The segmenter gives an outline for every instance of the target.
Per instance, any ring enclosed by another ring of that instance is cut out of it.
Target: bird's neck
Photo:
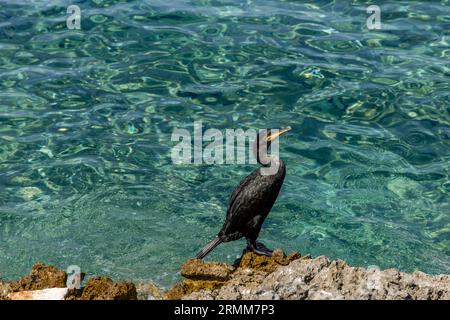
[[[263,166],[260,169],[262,175],[275,176],[283,176],[285,171],[285,166],[283,161],[277,156],[273,155],[269,155],[264,161],[265,162],[259,163]]]
[[[274,154],[268,154],[268,150],[271,143],[265,140],[261,141],[258,135],[253,145],[253,153],[256,160],[262,166],[261,173],[265,175],[271,175],[279,173],[280,167],[284,167],[282,160],[278,157],[277,152],[274,152]],[[276,150],[278,152],[278,145]]]
[[[259,164],[260,164],[264,167],[268,167],[275,164],[276,165],[280,163],[280,160],[278,156],[274,155],[268,155],[268,154],[264,152],[264,154],[258,156],[257,160]]]

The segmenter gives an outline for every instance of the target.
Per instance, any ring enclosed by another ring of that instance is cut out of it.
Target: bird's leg
[[[247,247],[245,251],[252,251],[257,254],[259,255],[263,255],[271,257],[273,253],[273,250],[268,249],[265,245],[260,242],[258,242],[255,240],[253,240],[247,239]]]
[[[247,239],[247,245],[245,249],[243,251],[241,257],[238,258],[234,261],[233,266],[239,266],[243,256],[248,252],[253,252],[259,255],[262,255],[271,257],[273,253],[273,250],[268,249],[263,243],[255,241],[256,240]]]
[[[269,257],[272,256],[273,252],[274,251],[266,247],[263,243],[256,241],[256,247],[259,252],[263,252],[263,254],[269,256]]]

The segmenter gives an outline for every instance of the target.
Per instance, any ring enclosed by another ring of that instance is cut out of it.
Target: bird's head
[[[279,138],[282,135],[292,129],[291,127],[287,127],[282,129],[277,130],[269,129],[261,130],[257,136],[253,148],[253,152],[256,158],[257,162],[263,165],[267,165],[267,160],[266,162],[267,154],[268,150],[272,142]]]

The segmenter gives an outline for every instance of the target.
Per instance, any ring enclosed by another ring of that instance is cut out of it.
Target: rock
[[[65,298],[67,300],[133,300],[137,299],[136,287],[133,283],[125,282],[115,282],[109,278],[101,277],[90,278],[85,287],[80,289],[70,289],[66,288],[67,275],[65,271],[60,270],[53,266],[46,266],[42,263],[36,263],[32,268],[31,274],[20,279],[7,284],[0,283],[0,299],[29,300],[57,300]],[[61,288],[61,290],[50,290],[50,288]],[[81,272],[81,281],[85,274]]]
[[[53,266],[46,266],[42,263],[38,261],[32,268],[31,274],[11,283],[10,284],[10,290],[14,292],[21,291],[39,290],[49,288],[62,288],[66,287],[67,274],[62,270],[60,270]]]
[[[182,274],[190,277],[175,286],[166,294],[165,299],[271,299],[298,299],[303,300],[334,299],[450,299],[450,276],[446,275],[433,276],[418,272],[410,274],[401,272],[394,269],[382,270],[352,267],[342,260],[329,261],[326,257],[322,256],[312,259],[308,256],[302,257],[297,252],[286,257],[282,251],[276,251],[272,257],[259,256],[252,253],[245,253],[238,264],[233,267],[211,262],[188,261],[188,268],[184,264]],[[197,270],[193,270],[195,266],[199,266]]]
[[[136,285],[137,297],[138,300],[162,300],[164,295],[161,289],[154,284],[152,283],[140,283]]]
[[[264,255],[258,255],[252,252],[245,253],[237,265],[238,268],[249,268],[258,270],[271,273],[281,265],[288,265],[292,261],[299,258],[300,254],[297,252],[291,253],[287,258],[282,250],[274,250],[272,257],[262,256]]]
[[[281,250],[276,250],[272,257],[256,255],[252,252],[245,253],[241,259],[233,266],[229,266],[224,263],[212,262],[207,262],[197,259],[188,260],[181,268],[181,275],[187,279],[176,285],[164,295],[165,299],[195,299],[201,291],[203,294],[200,299],[239,299],[243,293],[235,288],[251,287],[255,286],[262,282],[267,275],[281,266],[287,265],[292,261],[300,257],[300,253],[294,253],[286,257]],[[232,284],[233,287],[228,291],[229,287],[221,288],[228,284]]]
[[[83,292],[83,288],[79,289],[74,288],[72,289],[68,289],[68,292],[65,298],[65,300],[81,300],[81,297]]]
[[[136,288],[134,284],[129,282],[115,282],[109,278],[103,277],[91,277],[84,288],[81,296],[81,300],[137,300],[137,293]]]
[[[68,288],[51,288],[49,289],[26,291],[12,292],[7,295],[10,300],[64,300],[68,292]]]
[[[0,281],[0,300],[10,300],[8,296],[8,293],[11,291],[10,286],[9,284],[4,282]]]
[[[210,290],[220,288],[230,277],[235,267],[233,267],[221,262],[208,262],[198,259],[189,259],[181,268],[181,275],[187,279],[176,285],[166,293],[163,298],[171,300],[176,300],[180,299],[184,296],[197,291],[203,290]]]
[[[218,262],[211,262],[207,263],[202,260],[198,259],[190,259],[182,266],[181,271],[181,275],[186,278],[190,279],[201,280],[208,280],[223,281],[227,281],[234,268],[224,263]]]
[[[183,297],[193,292],[202,291],[206,292],[210,290],[218,289],[226,283],[226,282],[206,280],[208,281],[200,280],[191,280],[187,279],[177,284],[171,289],[164,294],[164,299],[169,300],[179,300]]]
[[[186,278],[165,293],[152,283],[142,283],[137,286],[129,282],[117,282],[105,277],[94,277],[89,279],[85,287],[80,289],[65,289],[67,276],[65,272],[54,267],[38,263],[32,269],[31,274],[11,283],[0,282],[0,300],[20,299],[59,300],[118,300],[187,299],[204,300],[221,299],[240,300],[253,299],[258,300],[297,299],[302,300],[335,299],[450,299],[450,275],[431,276],[422,272],[404,273],[394,269],[381,270],[353,267],[341,260],[331,261],[323,255],[313,259],[309,255],[303,256],[296,252],[287,256],[280,250],[276,250],[272,257],[260,256],[248,251],[232,266],[217,262],[207,262],[196,259],[189,260],[181,267],[181,275]]]

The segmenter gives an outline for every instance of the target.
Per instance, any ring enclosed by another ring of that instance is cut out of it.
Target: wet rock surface
[[[209,281],[188,279],[174,287],[176,294],[165,298],[190,299],[265,299],[291,299],[296,300],[341,299],[450,299],[450,276],[446,275],[431,276],[420,272],[404,273],[394,269],[383,270],[358,268],[350,266],[342,260],[329,261],[324,255],[313,259],[308,256],[302,257],[296,252],[286,257],[281,251],[277,251],[269,258],[247,253],[243,256],[239,264],[235,266],[225,282],[221,277],[218,285],[210,285],[219,280],[209,276]],[[208,269],[209,262],[203,262],[201,270]],[[200,262],[189,260],[188,264],[194,265]]]

